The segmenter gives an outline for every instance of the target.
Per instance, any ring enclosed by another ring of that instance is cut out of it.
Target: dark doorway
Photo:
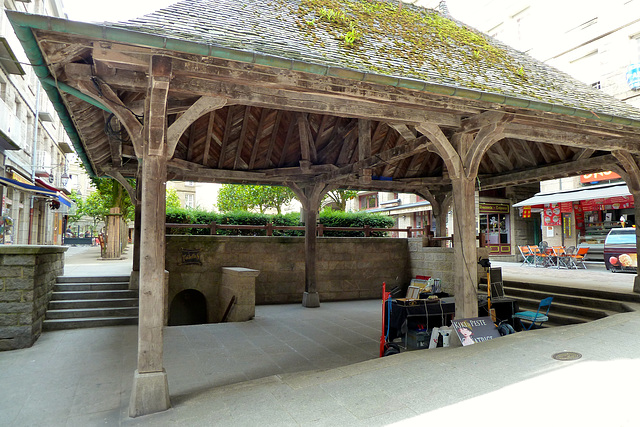
[[[196,290],[188,289],[177,294],[173,300],[170,307],[168,324],[169,326],[190,325],[202,324],[207,323],[206,299],[203,294]]]

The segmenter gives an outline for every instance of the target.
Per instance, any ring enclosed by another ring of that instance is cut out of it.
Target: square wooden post
[[[161,156],[146,155],[143,160],[142,187],[142,198],[139,300],[138,355],[137,369],[135,373],[130,405],[130,416],[138,416],[166,410],[170,407],[167,377],[163,365],[163,331],[166,290],[164,284],[165,254],[165,236],[164,232],[165,214],[165,195],[166,159]]]
[[[138,358],[128,414],[133,417],[163,411],[170,407],[167,375],[163,366],[163,332],[165,316],[165,296],[167,291],[165,283],[165,237],[167,154],[166,133],[166,107],[171,71],[171,59],[164,57],[155,57],[151,59],[150,76],[145,108],[145,123],[143,132],[144,144],[142,148],[142,172],[140,274],[139,297]]]
[[[319,295],[317,289],[316,251],[317,241],[316,231],[317,229],[317,211],[320,203],[306,205],[304,210],[305,216],[305,288],[302,305],[305,307],[320,307]]]
[[[302,204],[304,212],[305,228],[305,289],[303,296],[302,305],[305,307],[320,307],[320,302],[317,287],[316,252],[318,211],[322,199],[328,190],[328,187],[324,184],[315,184],[310,186],[300,187],[294,184],[290,187]]]
[[[456,318],[478,317],[477,286],[476,231],[475,204],[475,178],[460,177],[452,179],[453,194],[453,206],[454,222],[453,227],[454,249],[454,262],[456,274],[455,292],[456,304],[455,314]]]

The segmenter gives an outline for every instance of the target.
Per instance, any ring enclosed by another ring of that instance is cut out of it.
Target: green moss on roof
[[[505,50],[491,44],[485,36],[444,17],[432,10],[417,8],[399,2],[335,0],[301,0],[297,9],[291,11],[298,17],[297,26],[312,46],[322,45],[323,35],[328,35],[339,41],[346,54],[354,55],[372,71],[385,74],[404,73],[408,67],[413,77],[429,79],[428,69],[435,69],[443,75],[455,76],[456,72],[442,60],[443,55],[453,55],[461,59],[466,72],[483,74],[483,67],[489,65],[493,69],[499,69],[505,76],[514,80],[527,78],[523,68],[513,61]],[[376,58],[391,58],[402,61],[401,66],[385,68],[373,63]],[[474,82],[474,87],[490,89],[490,85]]]

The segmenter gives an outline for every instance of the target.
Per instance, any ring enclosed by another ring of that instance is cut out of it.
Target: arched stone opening
[[[190,325],[203,324],[207,323],[207,316],[206,297],[200,292],[193,289],[188,289],[180,292],[176,295],[171,303],[169,314],[168,326]]]

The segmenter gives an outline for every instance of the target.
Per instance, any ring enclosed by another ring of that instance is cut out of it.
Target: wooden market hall
[[[319,204],[326,192],[335,188],[415,193],[432,203],[439,236],[448,210],[454,210],[454,233],[456,318],[477,316],[476,190],[502,188],[591,172],[613,170],[623,176],[633,197],[640,198],[640,111],[437,12],[393,1],[337,0],[329,2],[294,0],[186,0],[138,19],[119,23],[90,24],[7,11],[13,27],[88,171],[98,176],[110,176],[128,186],[126,178],[137,178],[137,188],[127,188],[137,206],[135,226],[139,253],[139,284],[140,304],[138,354],[130,411],[132,417],[168,409],[169,393],[163,362],[164,277],[165,263],[165,184],[170,180],[290,186],[304,206],[305,217],[305,290],[300,297],[305,307],[319,307],[315,229]]]

